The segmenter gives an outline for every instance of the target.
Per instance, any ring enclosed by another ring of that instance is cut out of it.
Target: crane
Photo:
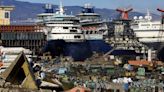
[[[129,18],[129,14],[128,13],[134,9],[132,8],[117,8],[116,11],[120,12],[121,16],[121,19],[126,20],[130,19]]]
[[[160,38],[161,39],[163,34],[164,28],[164,9],[157,8],[157,11],[161,12],[161,33],[159,33],[160,35],[159,39]],[[160,56],[162,55],[160,54],[164,54],[162,52],[164,48],[164,44],[163,43],[160,45],[160,49],[159,47],[157,54],[158,52],[158,58],[162,60],[164,60],[164,58]]]
[[[164,23],[164,10],[159,8],[157,9],[160,13],[161,11],[161,22],[163,26]]]
[[[163,33],[164,25],[164,10],[159,8],[156,9],[160,12],[161,12],[161,29]]]

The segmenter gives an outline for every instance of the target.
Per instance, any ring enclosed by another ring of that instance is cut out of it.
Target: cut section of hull
[[[74,60],[79,61],[84,60],[92,55],[92,52],[90,48],[89,44],[88,44],[85,42],[71,42],[73,43],[69,42],[65,42],[64,40],[55,40],[51,41],[48,41],[47,45],[45,47],[44,52],[49,52],[47,51],[51,52],[51,55],[54,56],[61,56],[59,55],[67,56],[71,56]]]
[[[93,52],[100,53],[104,53],[104,54],[111,50],[112,50],[113,47],[106,43],[102,40],[88,40],[83,42],[79,42],[75,43],[75,42],[70,43],[69,41],[69,43],[64,41],[65,40],[55,40],[53,41],[49,41],[45,47],[45,50],[43,51],[47,52],[47,51],[51,52],[52,56],[58,56],[62,55],[64,56],[68,56],[72,57],[75,61],[82,61],[92,56],[93,54]],[[111,54],[116,55],[137,55],[137,53],[133,50],[116,50],[111,53]]]

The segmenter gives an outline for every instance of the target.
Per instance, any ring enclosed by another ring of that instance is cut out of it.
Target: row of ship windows
[[[63,27],[63,29],[69,29],[69,27]],[[72,29],[77,29],[79,27],[72,27]]]
[[[151,26],[150,24],[141,24],[141,26]],[[161,26],[161,24],[152,24],[152,26],[156,26]]]
[[[71,33],[77,33],[79,31],[75,30],[70,30]],[[60,33],[60,31],[63,32],[63,30],[58,30]]]
[[[101,32],[95,31],[82,31],[83,34],[101,34]],[[71,33],[77,33],[79,31],[75,30],[70,30]],[[59,31],[60,31],[60,30],[59,29]]]
[[[81,38],[81,36],[79,35],[75,36],[73,37],[75,38]]]
[[[148,28],[158,28],[160,27],[153,26],[151,27],[145,27]]]
[[[56,23],[52,22],[54,23],[47,23],[50,24],[68,24],[77,25],[79,23]]]
[[[96,31],[82,31],[83,34],[100,34],[100,32]],[[77,33],[77,30],[70,30],[71,33]],[[60,30],[59,29],[59,31],[60,31]]]
[[[53,28],[60,29],[58,28],[67,29],[78,29],[78,27],[55,27]]]
[[[158,27],[156,26],[148,27],[144,26],[144,27],[149,28],[159,28],[159,25]],[[140,26],[133,26],[133,28],[138,28]]]
[[[84,31],[83,30],[84,34],[99,34],[101,32],[95,31]]]
[[[74,35],[74,38],[78,38],[78,39],[82,37],[80,35],[76,35],[75,37]],[[72,37],[68,36],[64,36],[63,39],[65,38],[68,39],[69,38],[70,39]]]

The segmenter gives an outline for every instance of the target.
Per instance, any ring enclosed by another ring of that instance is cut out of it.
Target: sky
[[[164,9],[164,0],[61,0],[63,2],[64,6],[74,6],[79,5],[77,6],[82,6],[86,3],[90,3],[91,4],[97,8],[102,8],[115,9],[119,7],[121,8],[122,7],[133,7],[134,9],[134,11],[146,12],[148,8],[150,11],[151,12],[157,12],[156,10],[157,8],[161,8]],[[19,0],[20,1],[26,1],[38,3],[49,3],[57,5],[59,4],[60,0]]]

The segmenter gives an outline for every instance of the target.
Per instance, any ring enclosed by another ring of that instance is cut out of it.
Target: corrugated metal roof
[[[137,60],[131,61],[133,60],[127,62],[131,65],[138,66],[147,65],[151,65],[153,63],[151,62],[142,60],[136,61]]]

